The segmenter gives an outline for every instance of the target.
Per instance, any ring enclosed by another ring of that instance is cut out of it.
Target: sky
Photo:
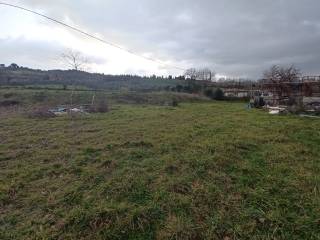
[[[13,62],[19,65],[40,69],[68,69],[61,59],[61,54],[71,49],[81,52],[88,60],[87,71],[110,74],[169,75],[183,74],[182,70],[175,68],[208,67],[221,76],[249,78],[260,78],[264,70],[275,64],[286,65],[294,64],[306,75],[320,75],[320,0],[314,0],[174,0],[20,0],[0,0],[8,3],[20,5],[69,24],[140,55],[153,58],[165,64],[155,63],[101,43],[35,15],[19,10],[0,5],[0,63],[9,64]]]

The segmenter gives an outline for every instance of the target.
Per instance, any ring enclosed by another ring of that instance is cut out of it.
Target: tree
[[[212,80],[215,76],[215,72],[210,70],[209,68],[204,68],[198,69],[194,68],[190,68],[185,71],[185,77],[192,80],[199,80],[208,81],[212,81]]]
[[[276,82],[278,81],[280,77],[278,73],[279,73],[279,67],[280,66],[274,65],[267,70],[263,73],[263,78],[265,81],[272,82]]]
[[[214,99],[217,100],[224,100],[224,92],[219,88],[215,90],[214,95]]]
[[[277,65],[274,65],[268,70],[264,72],[263,76],[266,81],[273,83],[277,83],[292,82],[294,81],[301,76],[301,74],[300,70],[293,65],[292,65],[288,67],[281,67]]]
[[[194,68],[190,68],[186,70],[184,76],[185,74],[185,77],[190,79],[192,80],[196,80],[197,74],[197,70]]]
[[[12,70],[16,69],[19,69],[19,67],[16,63],[12,63],[9,67],[9,69],[14,69]]]
[[[181,75],[183,76],[178,76],[174,78],[177,80],[185,80],[185,76]]]
[[[293,82],[297,80],[301,75],[301,71],[293,65],[289,66],[291,67],[281,67],[279,70],[279,74],[281,81],[286,82]]]
[[[288,98],[287,104],[293,105],[299,102],[301,105],[302,101],[302,98],[298,98],[295,94],[296,89],[296,85],[291,83],[297,81],[301,75],[300,70],[293,65],[286,67],[282,67],[275,65],[268,70],[264,73],[264,84],[266,88],[280,99],[284,99]]]
[[[178,92],[182,92],[183,88],[183,86],[179,84],[179,85],[176,86],[176,91]]]
[[[215,72],[212,71],[208,68],[202,68],[197,71],[197,79],[199,80],[208,81],[212,81],[212,80],[215,76]]]
[[[63,53],[61,56],[62,59],[65,64],[72,69],[78,71],[78,70],[82,70],[88,62],[87,58],[84,57],[80,52],[70,49],[65,52],[67,53]]]
[[[211,89],[206,89],[204,93],[205,95],[206,96],[212,99],[214,98],[214,93],[212,89],[210,88]]]

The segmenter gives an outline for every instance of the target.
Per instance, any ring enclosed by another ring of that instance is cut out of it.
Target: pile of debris
[[[45,111],[55,116],[72,115],[77,114],[81,114],[100,113],[105,113],[110,111],[110,108],[108,104],[104,101],[100,101],[95,104],[90,104],[78,106],[72,106],[64,107],[66,106],[61,106],[47,110]]]
[[[288,74],[284,76],[280,74],[275,74],[280,70],[274,67],[273,74],[269,73],[270,77],[266,79],[261,80],[261,91],[267,95],[266,97],[263,97],[266,105],[272,106],[274,108],[269,108],[272,114],[284,112],[286,111],[294,113],[302,113],[307,114],[316,115],[320,114],[320,76],[311,76],[299,77],[299,74],[295,73],[295,69],[291,67],[286,71],[293,74]]]
[[[274,115],[283,114],[287,114],[288,112],[287,108],[285,106],[273,107],[269,106],[265,106],[265,109],[269,111],[269,114]]]
[[[70,108],[64,107],[59,107],[51,109],[48,110],[48,111],[56,116],[60,116],[70,114],[88,114],[87,108],[83,106],[79,106],[81,107],[74,107]]]

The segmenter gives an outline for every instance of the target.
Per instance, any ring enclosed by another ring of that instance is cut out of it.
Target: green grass
[[[37,106],[48,106],[55,107],[58,105],[67,105],[71,103],[71,95],[72,97],[72,103],[77,105],[86,104],[90,104],[94,95],[96,101],[104,99],[110,104],[142,104],[163,105],[167,105],[172,102],[173,99],[184,102],[206,101],[210,100],[203,96],[193,94],[159,91],[152,92],[130,91],[97,91],[97,92],[90,90],[75,90],[73,91],[69,89],[65,90],[41,89],[31,89],[15,87],[13,88],[5,89],[0,89],[0,105],[5,101],[9,101],[13,100],[19,103],[19,106],[30,108]]]
[[[0,239],[320,239],[320,122],[316,119],[306,119],[295,116],[272,116],[260,110],[246,110],[244,104],[220,102],[205,103],[185,103],[176,108],[160,106],[121,105],[107,114],[93,114],[72,119],[65,117],[42,120],[14,116],[0,119]]]

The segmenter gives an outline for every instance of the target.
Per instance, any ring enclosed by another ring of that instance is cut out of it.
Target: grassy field
[[[86,104],[90,104],[94,95],[97,102],[101,99],[106,99],[109,104],[143,104],[164,105],[168,105],[174,98],[180,102],[187,102],[204,101],[209,99],[200,95],[163,91],[150,91],[146,92],[136,91],[96,91],[81,89],[83,90],[63,90],[59,89],[55,90],[41,89],[33,89],[14,87],[16,88],[0,88],[0,108],[4,102],[13,101],[18,103],[18,105],[24,108],[30,108],[38,105],[54,107],[58,105],[66,105],[70,104],[72,95],[73,103],[77,105]]]
[[[23,116],[8,116],[0,119],[0,239],[225,239],[320,239],[320,121],[316,119],[306,119],[295,116],[272,116],[260,110],[247,110],[243,103],[207,102],[203,103],[184,103],[175,108],[166,106],[116,105],[110,113],[79,116],[75,118],[61,117],[43,120],[27,118]]]

